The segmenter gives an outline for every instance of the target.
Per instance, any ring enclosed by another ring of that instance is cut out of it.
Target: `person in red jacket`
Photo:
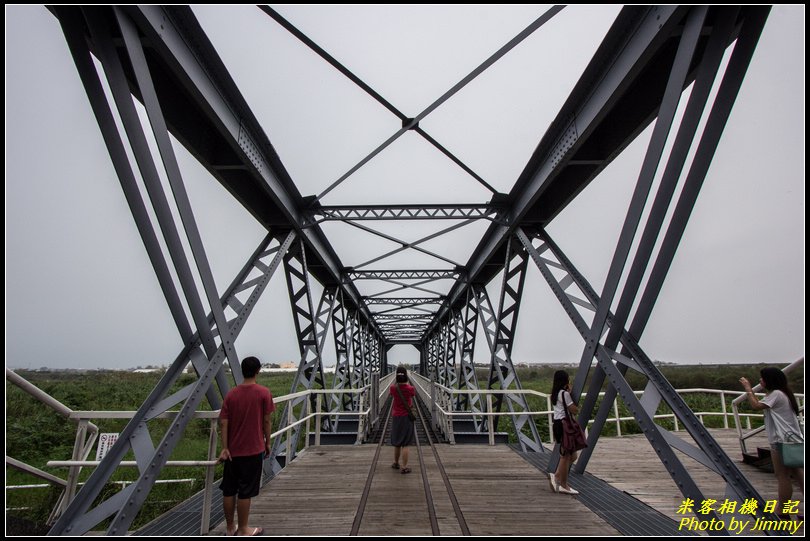
[[[402,474],[410,473],[411,469],[407,467],[408,461],[408,445],[413,444],[414,430],[414,425],[408,414],[412,403],[412,399],[416,393],[414,387],[408,383],[407,370],[403,365],[396,368],[396,383],[391,386],[389,391],[393,398],[391,440],[391,445],[395,448],[393,468],[400,469]]]
[[[223,449],[218,460],[224,463],[224,475],[220,488],[223,493],[223,505],[226,522],[226,535],[262,535],[263,528],[253,528],[248,526],[251,498],[258,495],[262,472],[262,464],[265,454],[271,452],[272,414],[275,408],[270,390],[255,383],[262,363],[255,357],[246,357],[240,365],[244,379],[243,383],[232,389],[226,394],[219,416]],[[236,508],[238,527],[234,527],[234,512]]]

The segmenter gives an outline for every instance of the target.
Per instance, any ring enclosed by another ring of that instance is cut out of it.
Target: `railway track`
[[[413,468],[413,474],[420,475],[423,495],[432,534],[441,535],[437,510],[436,489],[432,490],[428,473],[428,464],[435,465],[445,489],[446,495],[452,507],[454,516],[463,535],[471,535],[459,505],[457,498],[446,472],[436,445],[439,439],[431,427],[427,410],[422,402],[417,397],[415,401],[418,417],[414,424],[416,448],[419,466]],[[375,478],[381,474],[377,470],[390,471],[383,468],[378,468],[383,448],[390,441],[391,413],[393,402],[390,396],[385,407],[387,413],[381,427],[372,437],[377,446],[351,531],[351,535],[359,535],[366,516],[366,510],[375,485]],[[433,483],[437,482],[434,475]]]

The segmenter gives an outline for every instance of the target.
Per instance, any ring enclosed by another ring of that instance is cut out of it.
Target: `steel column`
[[[498,388],[504,390],[521,388],[518,376],[511,359],[511,353],[525,278],[528,259],[528,253],[516,243],[510,240],[507,246],[503,280],[497,315],[492,308],[485,287],[481,285],[473,285],[475,298],[490,351],[491,358],[489,384],[490,389]],[[545,451],[536,426],[532,417],[519,412],[531,411],[523,395],[497,394],[494,408],[500,412],[504,401],[508,406],[519,442],[524,451]],[[493,426],[497,430],[498,417],[494,417]]]
[[[136,506],[141,506],[169,456],[181,437],[186,425],[213,381],[213,377],[222,365],[225,357],[221,346],[212,361],[208,362],[201,350],[199,337],[195,334],[191,342],[182,350],[122,432],[116,443],[90,477],[49,533],[78,535],[85,533],[127,504],[129,513],[137,514]],[[229,331],[232,340],[236,340],[256,304],[295,238],[295,233],[289,232],[284,239],[269,235],[264,239],[232,283],[220,305],[238,307],[237,316],[231,323]],[[140,466],[141,475],[136,483],[89,510],[130,449],[135,453],[135,457]],[[150,454],[151,440],[147,422],[181,403],[181,410],[157,447]],[[190,363],[200,367],[198,381],[171,394],[172,387]],[[248,278],[255,268],[262,274],[254,278]],[[107,533],[124,535],[126,531],[116,530]]]
[[[624,328],[664,220],[700,120],[720,65],[725,47],[733,31],[739,7],[730,7],[722,10],[713,28],[708,47],[700,67],[657,194],[652,207],[620,300],[604,346],[611,350],[617,349],[620,337],[620,331]],[[577,468],[584,468],[590,457],[615,399],[615,389],[609,387],[594,421],[589,439],[593,441],[580,457]],[[595,402],[595,395],[601,389],[605,374],[599,370],[592,376],[587,398],[583,405],[582,418],[590,418]],[[638,313],[631,328],[631,335],[639,341],[649,315],[647,310],[647,317]],[[667,246],[673,256],[677,245]],[[664,275],[656,277],[663,283]],[[627,369],[622,366],[623,373]]]
[[[702,494],[673,450],[674,445],[725,478],[728,488],[741,500],[752,498],[759,500],[761,509],[764,502],[762,498],[729,458],[629,333],[620,329],[622,344],[630,356],[622,355],[599,344],[596,349],[596,357],[599,365],[633,414],[645,435],[685,497],[702,502]],[[590,328],[577,306],[594,311],[598,301],[591,287],[562,254],[544,231],[535,238],[531,239],[519,228],[517,236],[527,250],[581,335],[586,339]],[[698,447],[684,442],[675,444],[677,438],[655,423],[652,417],[661,398],[665,401],[689,432]],[[614,361],[643,373],[651,383],[641,400],[637,398]],[[563,271],[561,277],[552,273],[552,268]],[[612,320],[609,313],[607,323],[612,326]],[[533,240],[542,242],[536,247]]]
[[[478,321],[478,310],[473,290],[468,288],[463,323],[463,338],[461,350],[461,365],[462,377],[459,381],[459,389],[466,389],[470,391],[478,391],[479,387],[474,362],[474,351]],[[480,394],[473,392],[459,395],[456,404],[457,410],[470,410],[473,414],[481,412],[481,399]],[[473,415],[476,432],[480,432],[483,428],[482,417]]]

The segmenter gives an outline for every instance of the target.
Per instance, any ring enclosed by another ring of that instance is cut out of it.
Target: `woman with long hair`
[[[766,396],[760,400],[755,395],[749,381],[744,377],[740,378],[740,382],[745,389],[748,401],[752,408],[764,412],[765,420],[765,427],[771,449],[771,457],[778,485],[778,506],[776,511],[782,518],[790,519],[790,508],[785,506],[786,502],[792,498],[793,492],[791,476],[798,480],[802,494],[804,493],[803,478],[803,468],[792,468],[784,465],[778,448],[779,438],[773,416],[776,415],[782,418],[793,431],[798,434],[802,434],[797,417],[799,412],[798,403],[788,383],[786,375],[779,369],[774,367],[765,367],[760,372],[760,383],[766,392]]]
[[[553,408],[553,424],[552,428],[555,441],[560,445],[560,459],[555,473],[548,473],[552,489],[556,492],[574,495],[580,493],[568,485],[568,474],[571,466],[578,456],[576,451],[569,452],[562,448],[563,434],[563,420],[568,415],[574,415],[578,414],[578,408],[570,394],[571,390],[570,380],[566,370],[557,370],[554,375],[551,397]]]
[[[410,473],[411,469],[407,466],[408,462],[408,445],[413,444],[414,432],[414,425],[408,415],[412,403],[412,399],[415,395],[415,388],[410,385],[406,368],[400,365],[396,370],[396,382],[388,389],[393,398],[392,419],[392,425],[390,442],[394,449],[394,461],[391,468],[399,469],[402,474]]]

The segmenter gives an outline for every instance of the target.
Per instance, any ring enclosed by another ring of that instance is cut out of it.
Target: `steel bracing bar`
[[[332,388],[337,389],[351,388],[350,377],[351,373],[350,356],[350,331],[346,328],[350,326],[351,316],[347,316],[343,301],[342,290],[338,292],[338,297],[332,317],[333,335],[335,343],[336,360],[335,377]],[[352,398],[350,393],[341,393],[342,397],[336,394],[332,394],[332,412],[343,411],[352,411]],[[336,431],[340,417],[336,416],[331,420]]]
[[[474,362],[474,351],[478,319],[478,310],[472,289],[467,291],[467,301],[465,305],[463,321],[463,338],[461,348],[461,365],[462,377],[459,381],[459,390],[466,389],[469,391],[479,391],[479,387]],[[456,405],[457,410],[470,410],[473,414],[482,412],[480,395],[476,392],[471,392],[458,395]],[[476,432],[481,432],[483,428],[482,417],[473,415]]]
[[[367,297],[363,297],[363,299],[367,305],[377,305],[381,304],[388,305],[395,305],[405,307],[433,304],[441,304],[445,297],[426,297],[422,298],[392,297],[381,298]]]
[[[470,283],[486,283],[494,273],[502,246],[510,238],[515,227],[527,220],[544,223],[556,215],[577,192],[577,187],[587,183],[613,159],[613,146],[608,154],[600,155],[600,165],[583,170],[580,177],[572,177],[568,161],[578,156],[578,151],[586,148],[590,138],[601,131],[617,131],[610,136],[611,143],[623,149],[626,140],[638,134],[623,117],[622,122],[609,122],[609,111],[633,89],[632,83],[654,58],[656,53],[679,28],[680,21],[688,9],[674,6],[625,7],[605,40],[606,45],[598,51],[535,151],[510,194],[511,207],[507,213],[511,226],[492,224],[465,266],[467,272],[463,279],[459,279],[448,294],[448,299],[433,322],[434,327],[451,307],[462,302]],[[646,115],[635,120],[644,123],[648,121]],[[564,196],[554,197],[556,191],[562,191]],[[569,197],[566,190],[574,192]]]
[[[173,105],[164,108],[172,132],[229,191],[264,225],[296,230],[317,262],[313,272],[321,283],[340,283],[343,266],[318,226],[304,228],[302,211],[309,203],[298,192],[268,139],[199,25],[190,8],[182,6],[129,6],[122,9],[133,18],[144,41],[150,44],[149,63],[162,69],[167,84],[158,85],[161,102],[165,99]],[[368,310],[359,299],[359,293],[351,282],[344,284],[347,306],[358,309],[368,319]],[[55,10],[58,17],[69,9]]]
[[[346,273],[351,280],[362,280],[403,279],[411,279],[416,280],[427,279],[431,280],[450,279],[456,279],[459,275],[461,271],[446,269],[448,270],[437,269],[435,270],[390,270],[368,271],[360,271],[350,270]]]
[[[382,296],[406,289],[413,289],[434,295],[441,296],[443,293],[420,287],[421,285],[435,281],[434,279],[427,279],[411,284],[406,284],[396,280],[386,279],[380,279],[380,281],[394,284],[400,286],[398,287],[383,291],[369,296],[371,298]]]
[[[431,256],[451,264],[458,268],[459,264],[443,256],[419,247],[418,245],[460,228],[475,222],[475,219],[468,219],[410,243],[405,242],[399,239],[345,219],[343,222],[365,231],[402,245],[401,247],[390,251],[377,257],[355,266],[359,269],[408,249],[413,249]]]
[[[753,498],[759,501],[762,508],[764,501],[712,437],[679,395],[628,332],[621,330],[621,342],[629,357],[610,350],[600,343],[596,349],[596,360],[611,384],[631,411],[648,440],[684,496],[702,502],[703,495],[673,450],[677,448],[723,477],[732,491],[741,499]],[[531,240],[523,230],[519,229],[517,235],[583,338],[587,339],[590,327],[580,312],[585,309],[594,314],[599,301],[594,290],[551,240],[545,232],[540,232]],[[662,398],[687,429],[698,447],[682,441],[654,422],[653,415]],[[641,372],[649,378],[649,384],[641,400],[636,396],[614,360]],[[608,324],[613,324],[609,313]],[[541,242],[540,246],[534,246],[537,241]]]
[[[739,8],[724,8],[713,27],[707,50],[700,67],[663,176],[638,248],[613,320],[614,324],[604,344],[610,350],[617,349],[619,339],[618,330],[624,328],[647,266],[684,165],[689,149],[696,134],[698,123],[702,115],[722,59],[726,44],[732,33]],[[615,390],[609,388],[592,427],[595,434],[600,433],[615,397]],[[639,340],[651,310],[645,309],[637,312],[630,330],[632,336]],[[604,380],[604,374],[599,370],[592,376],[588,396],[598,392]],[[589,418],[596,401],[588,399],[583,405],[583,414]],[[593,451],[594,443],[579,457],[584,467]],[[677,243],[666,246],[671,258],[677,247]],[[656,281],[663,281],[664,275],[658,275]],[[677,221],[670,224],[670,228],[678,227]],[[659,252],[660,259],[665,252]],[[693,195],[697,197],[696,190]]]
[[[98,14],[91,10],[89,25],[97,43],[97,53],[105,67],[109,84],[120,116],[124,125],[148,192],[193,319],[209,359],[216,351],[217,345],[209,324],[184,250],[143,131],[123,74],[123,69],[109,33],[98,19]],[[121,141],[104,94],[100,91],[98,76],[92,64],[88,64],[86,46],[82,42],[74,47],[74,59],[95,112],[122,185],[154,266],[184,343],[189,339],[191,333],[171,279],[165,275],[167,271],[162,254],[153,252],[160,249],[151,244],[156,240],[129,163],[125,157]],[[229,385],[223,371],[217,375],[217,382],[221,393],[227,392]],[[219,399],[213,389],[207,395],[212,407],[219,407]],[[140,50],[128,40],[133,55]],[[174,179],[182,186],[182,179]],[[75,41],[81,39],[77,36],[70,39]],[[190,208],[185,206],[185,213],[190,212]],[[136,62],[140,72],[143,66]]]
[[[55,535],[82,535],[126,505],[127,513],[136,515],[154,481],[179,440],[186,425],[212,383],[214,375],[219,371],[226,357],[221,346],[210,363],[201,351],[199,337],[194,340],[183,349],[122,432],[116,443],[104,458],[49,533]],[[249,316],[295,238],[295,233],[290,232],[284,237],[275,238],[271,234],[265,238],[232,283],[221,302],[221,307],[232,306],[237,312],[237,317],[228,324],[231,340],[236,340]],[[114,496],[100,503],[91,510],[93,504],[116,470],[119,464],[130,451],[134,452],[141,473],[138,481]],[[184,404],[158,445],[150,454],[151,438],[147,422],[179,404]],[[189,363],[193,363],[199,374],[199,381],[171,394],[172,388]],[[258,277],[248,278],[255,268],[261,273]],[[108,533],[122,535],[127,532],[117,529]]]
[[[486,219],[495,220],[497,215],[502,208],[487,204],[473,204],[439,205],[425,204],[421,205],[357,205],[325,206],[317,207],[306,212],[307,221],[312,224],[328,221],[367,220],[431,220],[454,219]]]
[[[555,15],[562,10],[564,6],[554,6],[542,15],[519,34],[491,56],[414,118],[404,119],[402,128],[390,137],[317,196],[314,203],[320,200],[343,182],[350,176],[406,132],[417,127],[419,122],[441,105],[513,48],[542,26]]]
[[[525,279],[528,257],[527,251],[514,242],[510,242],[507,247],[498,312],[494,312],[484,286],[479,284],[473,286],[476,301],[481,321],[489,347],[491,359],[488,389],[498,388],[502,390],[514,389],[520,390],[521,386],[511,358],[511,354]],[[497,411],[501,411],[503,403],[507,404],[522,449],[539,452],[545,451],[532,417],[522,412],[531,411],[523,395],[499,394],[494,405]],[[494,417],[493,424],[497,430],[498,417]]]
[[[258,6],[267,14],[330,64],[337,69],[397,117],[404,123],[410,121],[405,114],[401,112],[389,102],[330,55],[313,41],[301,32],[274,10],[266,6]],[[460,167],[493,193],[497,192],[478,175],[420,128],[418,126],[414,129],[428,141]]]
[[[351,341],[352,345],[350,353],[351,363],[350,381],[352,388],[360,388],[364,386],[364,380],[363,375],[364,371],[363,340],[362,334],[363,330],[359,314],[355,312],[352,319],[352,328]],[[358,402],[356,395],[352,395],[353,405],[354,410]]]
[[[447,351],[445,360],[446,380],[446,386],[454,389],[458,387],[458,373],[456,369],[456,358],[459,341],[458,342],[459,329],[461,325],[460,316],[459,312],[453,312],[447,326]]]
[[[379,322],[383,322],[389,320],[396,320],[400,321],[411,320],[423,320],[428,324],[432,319],[434,314],[398,314],[372,313],[373,317]]]
[[[318,311],[314,311],[306,258],[306,251],[302,242],[295,249],[289,251],[284,260],[285,273],[301,358],[296,375],[290,390],[291,394],[316,387],[325,388],[322,361],[322,353],[331,319],[334,311],[337,298],[337,286],[325,286],[318,307]],[[268,481],[296,456],[302,427],[299,425],[285,432],[274,440],[270,456],[265,460],[264,469]],[[305,396],[286,402],[279,429],[282,429],[306,415]],[[311,407],[315,407],[315,395],[310,395]],[[331,405],[327,403],[326,410],[330,411]]]
[[[277,265],[264,265],[268,271],[262,280],[253,282],[254,291],[249,306],[236,298],[232,287],[222,300],[216,295],[211,314],[207,317],[203,312],[201,329],[193,336],[183,318],[177,318],[177,295],[167,288],[164,280],[167,269],[164,260],[153,252],[155,235],[143,213],[145,208],[133,180],[122,144],[88,52],[82,29],[84,23],[79,11],[59,9],[64,32],[117,172],[161,284],[186,346],[125,429],[121,440],[105,458],[53,528],[54,533],[84,533],[101,521],[117,512],[107,532],[124,535],[139,510],[191,416],[182,417],[195,410],[204,395],[216,406],[219,400],[210,385],[218,374],[225,390],[229,387],[221,370],[227,349],[234,340]],[[142,128],[132,122],[129,106],[120,91],[120,64],[108,33],[94,13],[90,13],[89,19],[99,56],[104,64],[123,120],[145,179],[151,176],[155,165],[147,165],[148,153],[141,145]],[[124,492],[103,502],[87,512],[123,457],[129,450],[133,450],[141,472],[139,479]],[[184,402],[182,412],[156,448],[153,443],[145,422],[180,402]],[[198,372],[199,381],[172,395],[166,394],[190,361]],[[176,231],[163,213],[165,200],[153,191],[152,198],[169,246]],[[127,20],[121,20],[122,29],[135,69],[139,71],[137,42],[133,48],[132,33]],[[206,356],[199,350],[199,345],[213,342],[212,323],[222,332],[221,345]],[[224,321],[224,305],[241,306],[237,319],[229,323]],[[179,276],[189,269],[187,263],[175,251],[173,255]],[[259,259],[273,253],[261,248],[245,269],[250,270],[254,264],[262,265]],[[194,222],[190,207],[179,202],[186,223]],[[201,306],[197,291],[189,299],[189,304]],[[150,118],[159,113],[147,102]],[[247,278],[245,273],[234,281],[237,285]],[[198,267],[204,278],[206,274],[198,258]],[[264,241],[264,249],[270,241],[269,235]],[[175,177],[176,182],[182,184],[182,180]]]
[[[580,367],[573,384],[573,396],[576,401],[581,392],[597,346],[605,328],[608,313],[619,285],[620,279],[634,239],[669,133],[671,129],[696,48],[708,7],[704,6],[690,11],[670,74],[654,128],[619,238],[598,305],[587,336],[580,361]]]

